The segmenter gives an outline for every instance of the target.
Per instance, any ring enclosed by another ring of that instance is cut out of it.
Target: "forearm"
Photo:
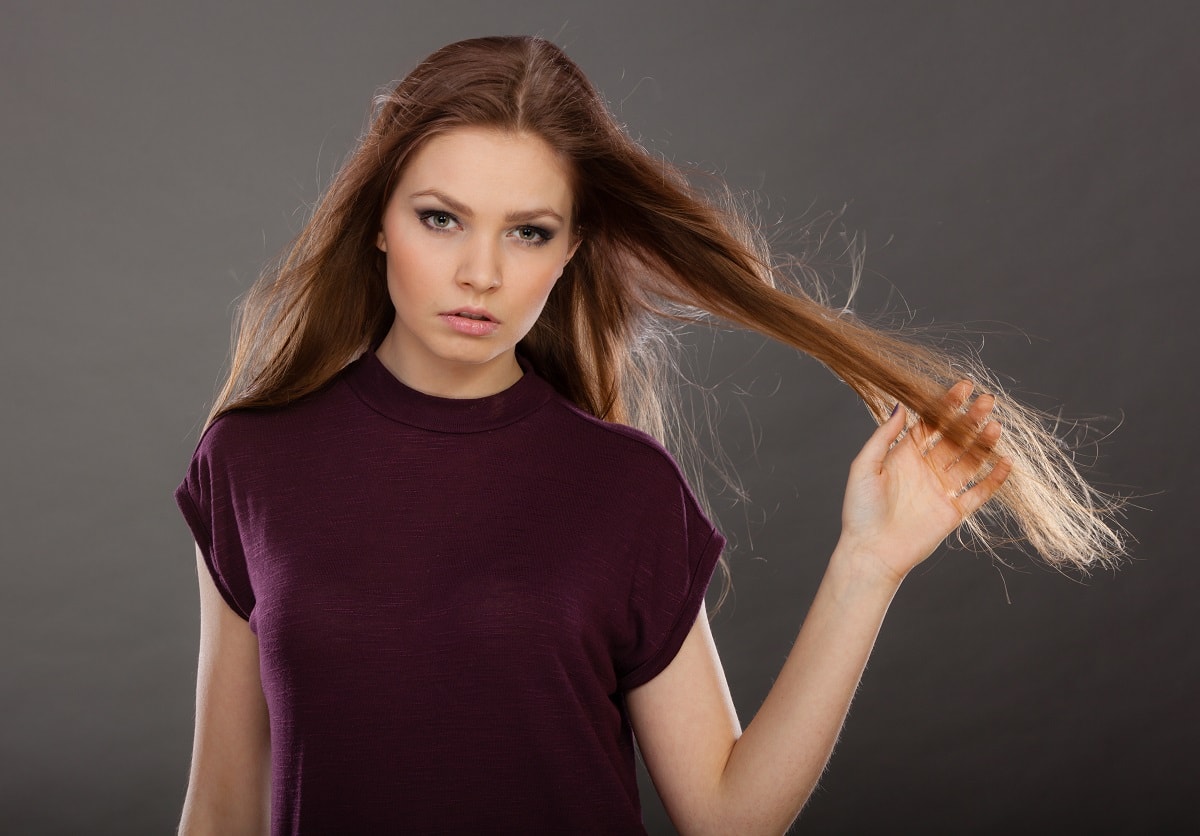
[[[720,781],[718,815],[724,832],[753,833],[780,833],[787,829],[804,805],[828,761],[881,624],[899,581],[861,568],[870,563],[840,544],[831,561],[794,645],[772,689],[750,725],[734,745]]]

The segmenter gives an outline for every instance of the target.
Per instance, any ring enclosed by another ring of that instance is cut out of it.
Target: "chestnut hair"
[[[943,436],[965,442],[972,434],[961,411],[945,405],[945,387],[964,376],[1000,396],[998,381],[970,355],[958,356],[863,322],[847,309],[828,306],[819,287],[807,292],[789,267],[773,264],[760,232],[723,188],[703,190],[675,166],[650,154],[623,130],[580,69],[556,45],[537,37],[486,37],[454,43],[437,50],[378,101],[370,124],[289,250],[263,274],[242,302],[230,372],[208,421],[233,409],[279,406],[314,393],[387,333],[396,315],[387,291],[383,254],[374,246],[385,206],[409,156],[432,137],[468,125],[539,137],[562,156],[573,175],[574,216],[581,242],[520,349],[536,370],[566,398],[597,418],[630,424],[654,435],[688,460],[688,426],[673,418],[669,384],[671,323],[715,316],[791,345],[818,360],[855,391],[878,422],[900,401]],[[1049,418],[1007,397],[998,397],[993,415],[1005,428],[995,453],[1011,458],[1014,470],[993,501],[964,523],[965,534],[991,553],[998,544],[1027,544],[1053,567],[1082,569],[1113,563],[1125,552],[1122,532],[1112,519],[1121,502],[1093,488],[1077,471],[1070,452],[1050,428]]]

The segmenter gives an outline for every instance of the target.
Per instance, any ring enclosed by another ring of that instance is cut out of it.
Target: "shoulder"
[[[604,420],[591,415],[560,396],[554,400],[554,407],[561,411],[560,419],[589,443],[598,444],[627,454],[665,463],[677,469],[674,459],[661,442],[649,434],[631,426]]]
[[[208,459],[229,459],[251,449],[261,446],[262,442],[278,437],[278,433],[287,423],[288,407],[265,409],[238,409],[224,413],[211,422],[202,433],[196,448],[196,455]]]
[[[602,420],[584,411],[560,396],[550,404],[553,418],[565,437],[570,439],[573,454],[589,467],[603,471],[612,471],[632,483],[634,476],[645,488],[655,484],[670,489],[682,488],[690,496],[690,488],[676,460],[660,441],[648,434],[631,426]]]
[[[238,408],[221,414],[204,429],[196,448],[196,455],[215,459],[230,460],[252,453],[260,455],[274,449],[289,449],[307,439],[310,443],[320,437],[324,428],[342,428],[347,413],[357,403],[342,383],[340,374],[322,389],[290,404],[263,408]]]
[[[234,480],[233,474],[255,470],[272,438],[278,437],[271,427],[279,422],[274,410],[235,410],[221,415],[209,424],[201,434],[189,464],[185,485],[189,485],[194,493],[205,493],[215,485]]]
[[[298,463],[308,460],[317,451],[329,449],[331,437],[351,438],[354,433],[338,432],[347,422],[330,417],[338,412],[325,395],[319,394],[291,404],[266,408],[240,408],[221,414],[204,429],[197,443],[178,491],[187,494],[197,506],[248,493],[274,489],[289,484],[288,475],[293,474]]]
[[[654,553],[669,554],[683,543],[691,555],[719,554],[724,541],[671,453],[656,438],[636,428],[599,419],[560,397],[547,405],[548,423],[539,428],[537,451],[532,458],[534,467],[544,467],[558,477],[555,484],[571,486],[566,491],[582,491],[597,513],[619,521],[620,536],[638,544],[637,554]],[[642,566],[649,572],[657,562],[647,560]]]

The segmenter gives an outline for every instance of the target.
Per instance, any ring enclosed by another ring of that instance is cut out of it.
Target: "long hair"
[[[714,317],[761,333],[814,357],[855,391],[878,422],[899,401],[945,437],[964,442],[971,433],[961,412],[943,405],[946,386],[967,376],[984,390],[1002,394],[995,378],[969,354],[957,355],[870,325],[807,291],[782,264],[775,264],[757,228],[723,189],[701,188],[676,167],[650,154],[623,130],[580,69],[556,45],[536,37],[489,37],[454,43],[433,53],[387,94],[378,96],[371,123],[288,252],[265,272],[243,301],[230,373],[209,417],[210,422],[231,409],[284,405],[319,389],[389,330],[395,315],[386,288],[383,254],[374,246],[385,206],[409,156],[431,137],[469,125],[539,136],[561,155],[573,173],[575,215],[583,242],[553,289],[538,321],[520,346],[537,371],[571,402],[598,418],[634,425],[677,450],[686,428],[672,418],[669,374],[669,323]],[[993,502],[963,524],[967,535],[989,552],[1000,544],[1026,544],[1052,566],[1081,568],[1113,563],[1125,552],[1121,529],[1112,520],[1120,503],[1085,482],[1045,416],[1002,395],[993,414],[1005,427],[996,452],[1013,460],[1013,472]]]

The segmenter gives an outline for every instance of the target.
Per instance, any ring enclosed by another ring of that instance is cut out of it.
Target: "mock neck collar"
[[[489,396],[461,399],[440,397],[420,392],[403,383],[381,362],[372,347],[346,369],[346,381],[364,403],[377,412],[393,420],[432,431],[450,433],[471,433],[495,429],[512,423],[533,412],[553,397],[554,389],[533,371],[527,359],[518,354],[517,360],[523,372],[522,377],[508,388]]]

